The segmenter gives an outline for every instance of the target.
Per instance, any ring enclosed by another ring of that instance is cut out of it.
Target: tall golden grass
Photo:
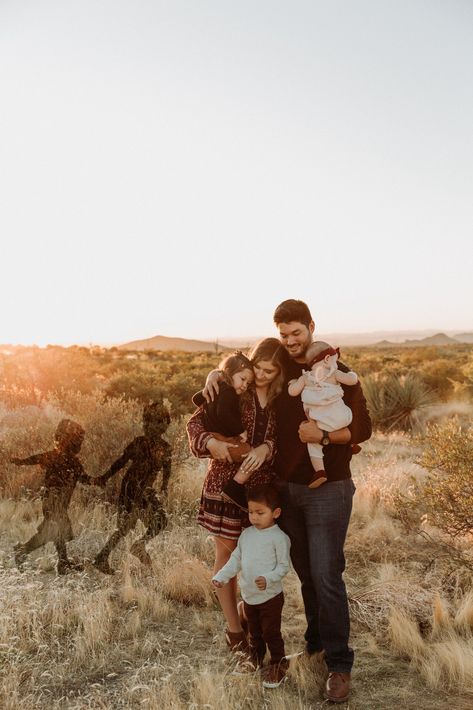
[[[40,503],[17,490],[0,500],[0,590],[0,706],[7,708],[156,708],[233,710],[237,708],[287,710],[327,707],[321,695],[327,669],[320,660],[293,660],[287,683],[275,691],[263,691],[256,675],[238,679],[231,674],[235,663],[225,647],[222,617],[210,585],[213,547],[193,520],[205,471],[205,462],[191,460],[175,465],[167,503],[169,525],[148,547],[153,562],[151,570],[142,566],[129,549],[142,530],[141,524],[115,549],[110,562],[117,570],[113,578],[100,574],[89,562],[114,526],[114,505],[84,488],[74,495],[71,516],[76,537],[69,545],[72,557],[86,560],[84,571],[58,578],[54,572],[55,554],[51,546],[32,554],[21,574],[12,560],[12,544],[31,535],[40,517]],[[352,618],[352,641],[356,654],[352,700],[349,707],[367,710],[390,708],[468,708],[473,704],[473,575],[464,570],[455,577],[444,567],[435,544],[404,528],[394,515],[393,496],[423,472],[414,462],[417,447],[406,434],[377,435],[354,460],[354,477],[357,488],[347,546],[346,579]],[[288,654],[302,650],[305,621],[297,577],[291,572],[285,580],[284,632]],[[138,413],[124,405],[115,415],[124,417],[130,437],[139,429]],[[118,442],[111,454],[89,454],[97,470],[117,454]],[[12,425],[6,437],[10,450],[18,441],[17,428]],[[45,444],[50,430],[45,424],[43,440],[33,442],[39,449]],[[32,453],[32,445],[24,439],[21,454]]]

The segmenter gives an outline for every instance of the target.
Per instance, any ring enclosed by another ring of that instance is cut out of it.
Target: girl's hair
[[[245,369],[250,369],[253,373],[253,365],[250,359],[240,351],[236,351],[236,352],[224,358],[219,365],[219,370],[222,371],[224,380],[233,387],[233,383],[232,376]]]
[[[261,361],[270,361],[273,365],[279,369],[279,373],[269,386],[268,393],[268,406],[271,406],[276,398],[282,390],[285,378],[285,368],[289,360],[289,357],[285,349],[277,338],[265,338],[257,343],[252,349],[249,354],[252,364],[256,365]]]

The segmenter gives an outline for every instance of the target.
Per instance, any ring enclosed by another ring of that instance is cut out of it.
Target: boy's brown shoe
[[[225,639],[227,644],[232,652],[239,652],[247,654],[249,650],[248,640],[246,635],[243,631],[239,632],[231,632],[227,629],[225,629]]]
[[[237,653],[238,661],[231,675],[241,676],[256,673],[261,666],[256,662],[254,662],[250,655],[246,653]]]
[[[287,672],[289,664],[286,658],[284,658],[278,663],[272,664],[263,670],[263,687],[272,689],[278,687],[287,680]]]
[[[350,692],[350,683],[351,677],[350,673],[334,672],[329,672],[329,673],[324,692],[324,697],[330,701],[336,703],[342,703],[348,700]]]

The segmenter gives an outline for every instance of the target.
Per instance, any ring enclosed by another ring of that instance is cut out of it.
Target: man
[[[352,448],[371,436],[371,422],[360,384],[344,388],[344,401],[353,411],[353,420],[350,427],[329,433],[320,430],[315,421],[307,421],[301,399],[289,395],[286,384],[276,402],[277,436],[276,472],[279,477],[283,503],[281,525],[291,539],[291,556],[294,567],[300,579],[307,623],[305,635],[306,650],[309,655],[324,652],[329,673],[325,689],[325,697],[333,702],[345,702],[349,695],[351,670],[353,663],[353,652],[348,644],[350,623],[346,590],[342,575],[345,567],[344,544],[352,507],[352,498],[355,488],[351,478],[350,467]],[[274,312],[274,321],[279,331],[281,341],[290,357],[286,380],[297,379],[305,368],[305,353],[313,338],[315,326],[308,307],[304,302],[291,299],[281,303]],[[315,489],[307,487],[313,473],[307,447],[308,442],[322,444],[327,482]],[[338,363],[341,370],[348,371],[344,364]]]

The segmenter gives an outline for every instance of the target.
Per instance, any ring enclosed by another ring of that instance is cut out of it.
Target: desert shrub
[[[163,388],[161,382],[153,371],[145,372],[138,370],[119,374],[111,378],[107,384],[105,391],[107,395],[114,398],[119,397],[125,398],[131,400],[136,400],[146,404],[163,398]]]
[[[434,402],[433,394],[416,374],[410,373],[400,378],[392,375],[384,377],[369,376],[363,380],[363,389],[367,400],[370,413],[374,426],[385,431],[396,429],[404,431],[409,431],[419,424],[421,411]]]
[[[429,426],[425,439],[426,447],[420,460],[421,465],[429,472],[425,483],[418,487],[416,494],[418,506],[424,513],[428,522],[453,537],[473,533],[473,428],[461,428],[455,419],[442,424]]]
[[[440,358],[436,360],[424,362],[419,369],[419,373],[427,388],[435,392],[441,400],[446,400],[454,394],[455,382],[461,383],[464,378],[461,368],[456,365],[451,359],[444,358]]]

